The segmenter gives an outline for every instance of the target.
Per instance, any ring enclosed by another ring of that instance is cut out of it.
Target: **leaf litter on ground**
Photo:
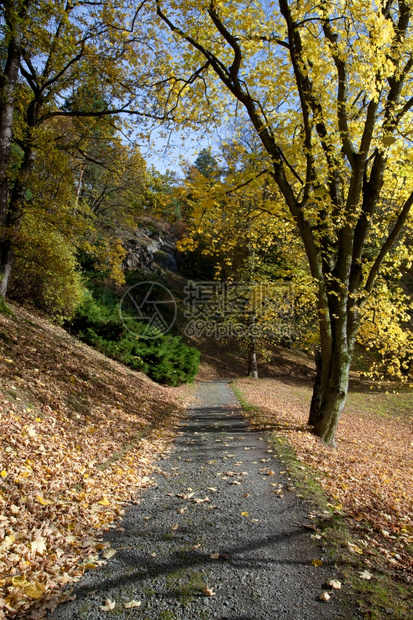
[[[0,618],[40,618],[72,594],[63,591],[64,587],[80,579],[85,570],[92,569],[116,554],[102,540],[103,533],[122,516],[125,504],[136,496],[137,491],[150,485],[157,455],[167,451],[173,436],[171,429],[182,416],[186,390],[160,387],[145,376],[111,360],[76,340],[40,316],[13,307],[16,318],[0,315]],[[106,601],[107,611],[111,610],[112,601]]]
[[[330,508],[347,519],[357,536],[357,544],[349,543],[349,550],[373,562],[376,552],[388,565],[411,583],[413,579],[412,555],[410,551],[413,541],[413,497],[411,489],[413,457],[411,448],[413,439],[413,417],[397,415],[380,415],[373,410],[361,410],[355,406],[346,406],[336,432],[337,450],[328,447],[312,434],[307,426],[311,389],[310,385],[294,386],[280,378],[260,380],[240,379],[235,382],[248,402],[257,408],[248,413],[249,420],[253,425],[270,430],[275,427],[276,436],[286,439],[294,451],[297,460],[310,469],[313,478],[330,498]],[[367,393],[366,398],[372,399],[374,395]],[[384,394],[376,394],[380,399]]]

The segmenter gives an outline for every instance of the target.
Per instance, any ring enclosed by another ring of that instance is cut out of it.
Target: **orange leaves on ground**
[[[348,549],[357,554],[369,555],[374,548],[392,566],[397,569],[411,571],[411,556],[407,548],[413,543],[413,499],[411,486],[413,427],[411,416],[394,412],[394,400],[389,398],[383,393],[350,396],[337,430],[336,438],[338,449],[333,449],[326,446],[307,429],[307,423],[311,394],[311,384],[278,379],[254,380],[237,380],[237,385],[245,395],[247,401],[259,408],[259,412],[250,414],[251,422],[269,429],[273,428],[278,436],[286,438],[295,451],[296,458],[312,470],[312,474],[331,499],[330,507],[349,518],[360,538]],[[370,531],[366,533],[363,523],[369,525]],[[413,400],[413,395],[406,393],[405,397]]]
[[[180,412],[175,397],[183,391],[159,387],[146,377],[110,360],[68,336],[63,330],[16,308],[17,319],[0,315],[0,618],[42,617],[62,600],[62,586],[80,578],[84,571],[110,558],[116,552],[102,543],[102,532],[123,514],[123,506],[139,489],[149,484],[156,454],[166,449],[173,434],[167,428]],[[15,364],[5,363],[6,358],[15,360]]]

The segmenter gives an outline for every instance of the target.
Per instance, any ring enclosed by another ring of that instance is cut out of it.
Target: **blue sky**
[[[161,135],[159,130],[154,130],[151,135],[151,147],[147,144],[141,143],[141,152],[148,165],[154,165],[157,170],[164,172],[168,169],[176,172],[181,173],[181,164],[185,161],[193,162],[202,149],[210,147],[214,150],[214,140],[210,137],[201,136],[194,133],[191,136],[185,135],[181,132],[173,132],[167,140]]]

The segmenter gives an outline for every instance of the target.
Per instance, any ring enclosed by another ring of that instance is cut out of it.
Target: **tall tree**
[[[9,192],[9,175],[12,141],[12,131],[15,102],[15,95],[18,82],[21,56],[22,38],[22,31],[25,18],[30,5],[30,0],[24,0],[19,2],[3,1],[0,6],[1,10],[0,17],[0,31],[2,35],[2,44],[0,48],[1,59],[0,74],[0,226],[5,224],[7,217],[7,212]],[[6,269],[5,278],[10,275]]]
[[[259,137],[271,164],[271,173],[300,233],[316,287],[321,350],[320,389],[313,403],[314,431],[328,444],[334,444],[334,434],[347,396],[350,365],[363,307],[371,292],[378,276],[407,225],[413,202],[413,164],[411,156],[413,51],[411,18],[412,6],[408,0],[389,0],[378,3],[368,0],[303,3],[299,0],[280,0],[276,3],[224,2],[214,0],[204,3],[155,1],[160,24],[165,24],[183,46],[182,56],[171,59],[171,74],[182,77],[182,66],[193,75],[195,62],[199,67],[197,87],[207,90],[206,102],[218,101],[221,111],[239,113],[241,108]],[[377,241],[373,253],[369,241],[373,234]]]
[[[0,145],[6,145],[1,163],[0,222],[0,294],[5,296],[10,278],[18,233],[27,203],[27,188],[36,157],[37,144],[42,141],[42,131],[57,117],[106,118],[108,124],[119,124],[121,114],[137,115],[154,112],[148,96],[146,104],[142,94],[151,77],[151,63],[149,57],[154,51],[136,32],[140,13],[143,3],[111,0],[104,2],[91,2],[84,0],[61,2],[57,0],[1,2],[0,23],[5,38],[0,50],[2,64],[0,114]],[[77,99],[75,108],[67,109],[65,102],[71,93],[78,90],[79,84],[88,84],[94,96],[87,98],[87,88],[83,97]],[[13,139],[18,145],[21,152],[10,175],[10,145]],[[95,93],[100,91],[100,105],[96,105]],[[18,90],[18,105],[13,104]]]

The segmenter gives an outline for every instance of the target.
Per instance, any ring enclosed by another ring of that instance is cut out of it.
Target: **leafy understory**
[[[102,533],[123,515],[123,505],[132,499],[138,490],[150,485],[156,455],[166,450],[172,434],[170,430],[181,409],[177,402],[179,391],[160,387],[146,377],[108,359],[71,338],[61,329],[16,308],[16,317],[0,316],[0,362],[2,378],[0,389],[0,507],[0,618],[40,618],[71,594],[64,586],[77,581],[86,570],[94,568],[114,555],[117,551],[102,541]]]

